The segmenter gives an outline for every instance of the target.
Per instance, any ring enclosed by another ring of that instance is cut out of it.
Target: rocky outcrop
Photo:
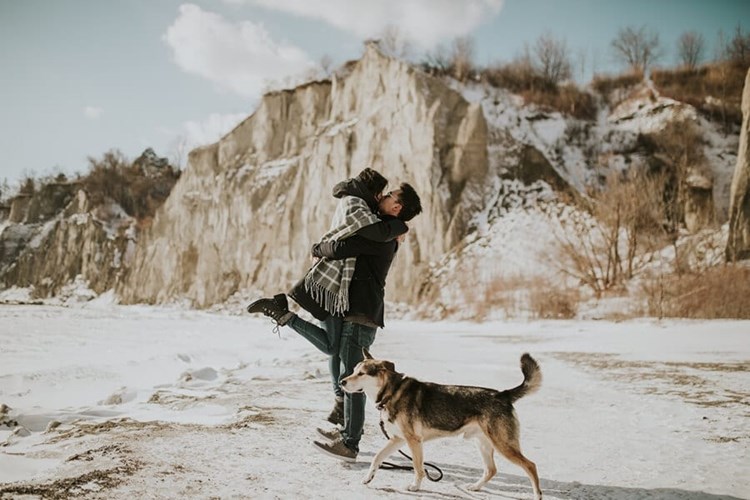
[[[85,192],[81,189],[61,214],[43,224],[11,224],[6,226],[0,235],[0,289],[10,286],[33,287],[34,296],[39,298],[53,296],[80,275],[90,289],[97,293],[101,293],[114,287],[121,275],[127,261],[131,258],[135,248],[133,220],[128,217],[109,218],[106,222],[95,216],[101,208],[92,210]]]
[[[750,125],[750,69],[748,71],[745,81],[742,102],[742,109],[743,117],[737,161],[731,187],[729,222],[729,233],[726,251],[727,260],[732,261],[741,260],[750,258]]]
[[[291,90],[265,95],[255,113],[217,143],[191,152],[188,167],[138,245],[134,266],[117,291],[122,301],[160,303],[186,298],[199,308],[223,301],[239,290],[274,292],[286,289],[302,277],[309,264],[310,245],[327,231],[336,201],[331,195],[331,186],[369,166],[380,171],[395,184],[401,181],[412,183],[420,194],[425,212],[414,220],[388,280],[389,298],[409,301],[415,294],[422,271],[463,238],[469,229],[471,218],[483,206],[487,171],[487,128],[480,104],[471,104],[446,85],[400,61],[383,55],[374,44],[369,44],[363,58],[329,81],[314,82]]]
[[[62,211],[62,209],[70,203],[80,186],[74,182],[52,182],[46,184],[37,192],[33,194],[19,194],[11,200],[9,221],[15,223],[32,224],[44,222],[49,220]]]
[[[694,234],[713,223],[715,219],[715,213],[713,193],[713,181],[706,174],[694,173],[692,175],[688,175],[684,182],[685,186],[684,201],[684,220],[686,229],[691,233]]]

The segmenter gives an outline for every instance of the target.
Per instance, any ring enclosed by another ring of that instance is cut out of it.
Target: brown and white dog
[[[376,403],[381,412],[381,419],[390,438],[385,447],[376,454],[363,483],[369,483],[384,460],[406,442],[412,453],[415,476],[408,489],[417,492],[425,475],[422,443],[432,439],[463,434],[465,439],[476,437],[484,464],[484,476],[468,488],[475,491],[481,488],[498,472],[493,458],[495,450],[523,469],[530,479],[536,500],[542,498],[536,466],[521,453],[519,442],[519,423],[512,404],[520,398],[535,391],[540,387],[542,376],[538,363],[527,353],[521,356],[521,369],[525,379],[517,387],[503,391],[478,387],[439,384],[420,381],[396,372],[394,363],[374,358],[364,349],[365,359],[355,367],[353,374],[342,380],[341,387],[348,393],[363,392]]]

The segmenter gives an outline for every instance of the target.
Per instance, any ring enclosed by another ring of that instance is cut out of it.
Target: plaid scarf
[[[335,260],[322,258],[310,269],[304,280],[305,289],[319,305],[331,314],[341,316],[349,309],[348,290],[354,273],[356,262],[356,257],[350,257],[345,259]],[[371,210],[363,199],[355,196],[345,196],[340,200],[333,218],[331,229],[322,237],[321,241],[340,240],[352,235],[363,227],[380,222],[379,218]]]

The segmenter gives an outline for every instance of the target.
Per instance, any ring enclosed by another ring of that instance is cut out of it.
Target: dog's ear
[[[384,361],[383,364],[386,369],[387,370],[395,373],[395,364],[392,362],[388,361]]]
[[[365,359],[374,359],[370,353],[367,349],[368,348],[363,348],[362,351]]]

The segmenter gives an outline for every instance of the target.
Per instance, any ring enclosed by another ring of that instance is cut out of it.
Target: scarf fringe
[[[312,275],[309,274],[305,277],[304,284],[305,289],[318,304],[331,314],[339,316],[343,316],[349,307],[348,298],[348,293],[342,294],[340,289],[338,292],[328,289],[323,285],[315,281]]]

